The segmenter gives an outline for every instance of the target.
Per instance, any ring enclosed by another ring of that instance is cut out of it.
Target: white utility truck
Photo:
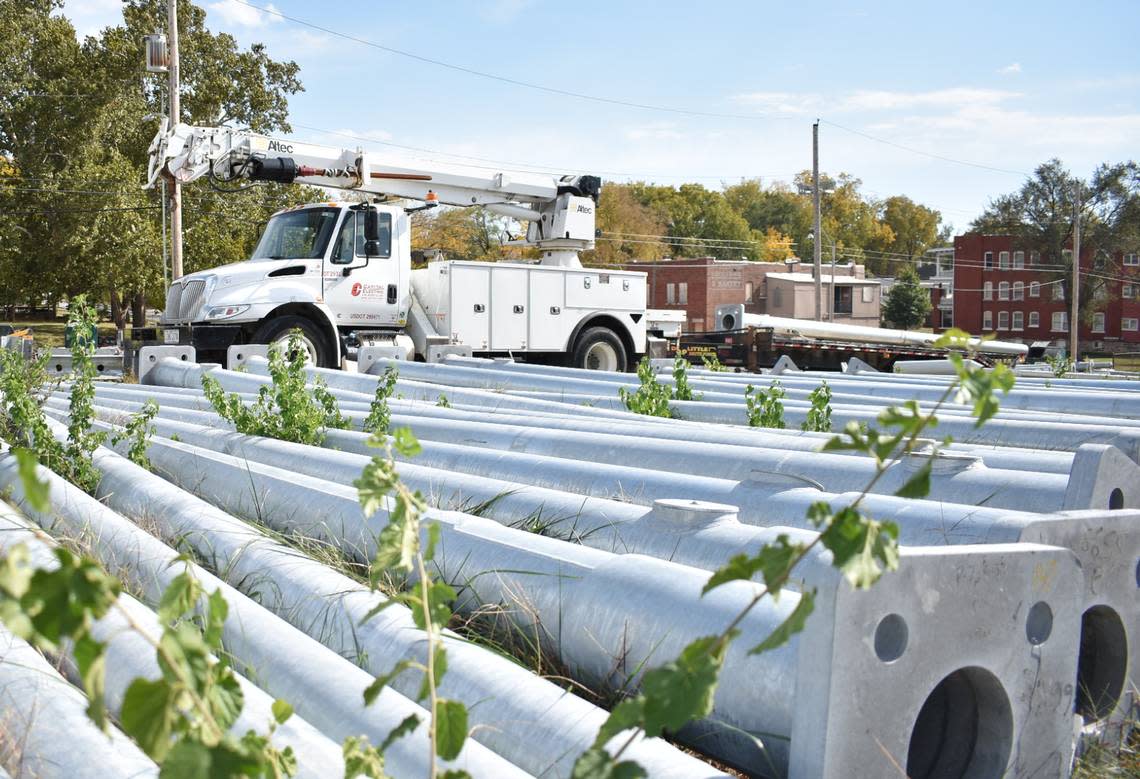
[[[577,253],[593,248],[600,178],[586,175],[551,176],[430,163],[388,160],[359,150],[337,149],[221,127],[178,126],[162,126],[150,149],[149,186],[165,175],[186,183],[203,176],[231,187],[240,182],[296,182],[375,195],[374,202],[310,204],[277,212],[268,222],[249,260],[183,276],[170,285],[162,321],[163,341],[195,345],[200,359],[222,361],[231,345],[275,343],[299,328],[314,364],[331,368],[362,345],[397,345],[410,357],[432,360],[452,349],[467,347],[476,355],[498,355],[605,370],[628,370],[646,350],[646,273],[583,269]],[[408,213],[440,204],[483,208],[528,224],[526,236],[515,243],[540,249],[541,259],[535,263],[436,261],[413,271]]]

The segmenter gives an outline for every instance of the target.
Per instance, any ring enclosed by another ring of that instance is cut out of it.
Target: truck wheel
[[[309,319],[294,315],[289,315],[272,319],[264,323],[255,333],[252,339],[252,343],[268,344],[287,343],[291,331],[300,329],[302,345],[308,353],[310,362],[316,367],[331,368],[337,367],[334,361],[333,350],[318,327]]]
[[[605,327],[591,327],[582,332],[577,340],[572,356],[571,366],[591,370],[623,372],[628,369],[628,361],[625,347],[620,338],[611,330]]]

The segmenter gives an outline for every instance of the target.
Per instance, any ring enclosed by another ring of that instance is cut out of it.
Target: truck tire
[[[610,328],[598,326],[585,329],[578,337],[571,358],[571,366],[584,369],[624,372],[628,370],[628,358],[625,347],[620,338]]]
[[[252,338],[252,343],[265,344],[283,343],[287,341],[291,331],[300,329],[303,347],[309,352],[310,360],[315,367],[336,368],[333,347],[317,325],[307,318],[295,315],[287,315],[270,319],[260,326]]]

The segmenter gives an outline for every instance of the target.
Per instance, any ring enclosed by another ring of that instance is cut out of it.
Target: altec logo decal
[[[351,289],[351,295],[355,297],[356,296],[360,296],[363,290],[363,285],[359,282],[354,283]]]

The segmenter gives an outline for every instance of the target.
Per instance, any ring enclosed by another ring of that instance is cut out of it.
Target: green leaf
[[[398,662],[395,665],[388,673],[375,677],[373,681],[365,689],[364,694],[364,702],[366,706],[372,704],[380,694],[384,687],[388,686],[394,678],[408,669],[416,665],[415,661],[406,659]]]
[[[223,777],[252,777],[264,775],[265,762],[250,751],[247,744],[236,743],[228,738],[214,745],[209,745],[185,736],[173,746],[161,766],[160,779],[219,779]]]
[[[787,534],[780,534],[774,543],[765,546],[754,556],[734,555],[727,564],[712,575],[702,590],[702,595],[728,581],[752,579],[757,573],[761,573],[765,584],[774,598],[778,597],[780,586],[806,548],[803,544],[791,543]]]
[[[419,726],[421,719],[419,715],[415,714],[410,714],[403,720],[386,736],[379,748],[381,752],[385,751],[397,740],[412,732]]]
[[[384,769],[383,751],[371,746],[365,737],[347,737],[344,742],[342,749],[345,767],[344,779],[356,779],[361,776],[368,777],[372,779],[387,779]]]
[[[424,552],[424,561],[430,561],[434,559],[436,548],[441,537],[442,531],[439,522],[429,522],[427,525],[428,543]]]
[[[271,709],[275,722],[279,725],[283,724],[289,720],[294,714],[293,706],[283,699],[275,699],[272,705]]]
[[[209,686],[205,695],[205,700],[218,723],[222,728],[227,729],[235,722],[240,715],[244,704],[244,693],[237,678],[229,667],[223,663],[216,663],[210,670],[215,678],[213,684]]]
[[[648,776],[644,769],[636,763],[631,761],[618,762],[607,752],[603,748],[596,746],[583,753],[576,761],[570,779],[643,779]]]
[[[443,581],[433,581],[426,589],[426,594],[429,615],[432,627],[439,629],[446,625],[452,614],[449,604],[457,598],[455,590]],[[424,613],[422,603],[422,599],[425,595],[421,587],[417,586],[417,601],[412,610],[415,623],[421,630],[425,630],[429,627],[424,621]]]
[[[104,688],[106,665],[106,645],[85,634],[74,642],[73,653],[83,686],[85,692],[89,700],[87,715],[100,730],[107,730],[107,721],[104,697]]]
[[[212,592],[208,599],[206,621],[206,628],[204,632],[204,639],[207,645],[215,649],[221,648],[224,625],[228,615],[229,608],[220,587]]]
[[[926,461],[894,494],[899,497],[917,499],[926,497],[930,492],[930,480],[933,462],[933,458],[929,457]]]
[[[855,588],[864,589],[872,585],[887,570],[892,570],[897,567],[898,555],[897,543],[898,529],[893,523],[875,521],[862,515],[852,507],[846,507],[835,514],[830,524],[821,533],[820,542],[833,553],[833,563]]]
[[[462,702],[440,698],[436,703],[436,717],[434,722],[436,733],[436,754],[445,760],[454,760],[459,754],[467,737],[468,725],[468,717],[466,708]]]
[[[192,613],[197,603],[200,592],[200,587],[196,579],[188,572],[183,572],[175,577],[163,592],[157,612],[160,623],[167,626]]]
[[[423,450],[415,436],[409,428],[399,428],[393,432],[393,445],[396,451],[405,458],[413,457],[419,454]]]
[[[395,474],[391,463],[379,457],[375,457],[363,470],[361,476],[352,483],[358,489],[358,500],[364,513],[369,516],[384,508],[386,504],[385,498],[392,490],[395,484]]]
[[[47,480],[40,480],[36,472],[38,462],[34,453],[28,449],[15,447],[10,450],[17,460],[19,476],[25,497],[33,510],[39,512],[47,512],[50,508],[49,492],[50,488]]]
[[[447,673],[447,657],[446,648],[441,642],[435,645],[433,656],[433,674],[436,687],[438,688],[444,675]],[[424,700],[429,697],[431,690],[428,674],[424,672],[417,700]]]
[[[152,681],[139,677],[129,685],[124,697],[119,720],[124,732],[132,738],[144,752],[158,762],[162,762],[171,746],[171,736],[175,722],[179,717],[174,690],[164,679]]]
[[[594,743],[594,748],[598,750],[617,734],[630,728],[640,726],[644,718],[644,696],[635,696],[621,701],[614,707],[600,729]]]
[[[776,648],[788,642],[792,636],[802,631],[807,620],[814,609],[815,590],[802,592],[798,603],[793,610],[777,628],[763,641],[749,650],[749,654],[759,654]]]
[[[26,545],[21,543],[12,547],[5,556],[0,557],[0,590],[6,595],[13,598],[21,598],[26,594],[36,569],[31,566],[30,554]]]
[[[657,736],[666,730],[675,731],[692,720],[705,717],[711,713],[718,678],[729,642],[717,635],[697,639],[688,645],[677,659],[663,666],[647,671],[643,677],[642,686],[644,720],[643,727],[648,736]]]

